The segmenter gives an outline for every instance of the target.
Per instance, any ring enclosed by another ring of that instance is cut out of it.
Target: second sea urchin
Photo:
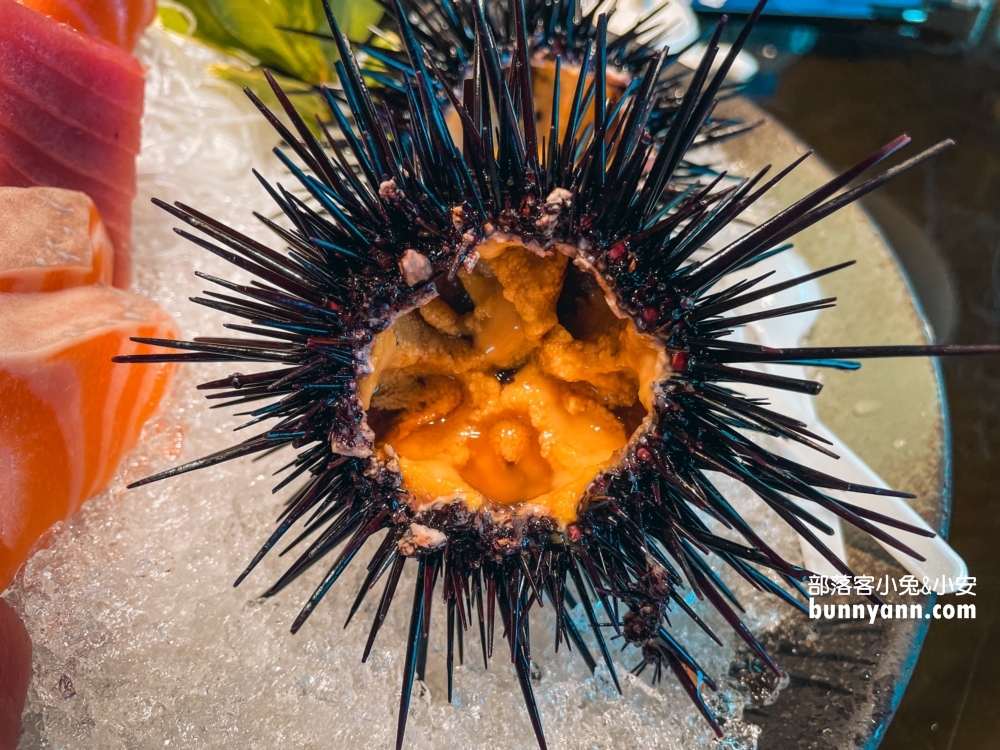
[[[185,205],[159,205],[201,233],[177,232],[257,277],[250,286],[205,276],[223,289],[194,301],[246,320],[226,326],[251,338],[203,338],[188,342],[143,340],[182,353],[133,356],[122,361],[265,362],[271,369],[225,377],[199,386],[230,405],[253,404],[246,427],[269,421],[268,427],[233,447],[144,480],[142,484],[243,456],[290,446],[297,451],[279,488],[300,481],[274,531],[237,583],[294,527],[306,549],[265,595],[273,595],[330,554],[329,570],[292,625],[296,632],[369,539],[377,544],[348,620],[380,581],[384,582],[363,658],[367,658],[409,560],[417,567],[397,734],[401,747],[413,683],[424,674],[434,592],[443,593],[447,614],[448,676],[467,629],[477,629],[485,662],[494,651],[496,610],[538,742],[546,745],[529,677],[531,610],[552,605],[558,642],[573,646],[593,669],[596,663],[566,610],[581,602],[603,662],[618,685],[604,629],[611,628],[639,653],[636,669],[670,670],[719,734],[701,691],[715,685],[673,635],[666,615],[679,609],[707,629],[682,596],[686,587],[712,603],[768,667],[779,669],[741,621],[734,600],[708,561],[721,561],[756,586],[796,606],[806,572],[772,551],[713,485],[706,472],[720,472],[743,483],[845,574],[851,572],[815,535],[830,529],[808,511],[812,502],[901,551],[911,551],[882,527],[925,533],[824,493],[827,489],[906,496],[842,481],[768,451],[751,438],[758,432],[827,450],[807,426],[739,393],[740,382],[815,394],[820,384],[753,370],[759,361],[850,368],[846,358],[982,352],[981,348],[936,346],[769,349],[727,337],[748,322],[825,307],[831,299],[740,316],[742,305],[846,267],[849,262],[776,284],[748,269],[799,232],[948,145],[940,144],[851,188],[853,182],[908,143],[903,136],[711,255],[694,255],[802,160],[765,181],[766,170],[743,180],[676,181],[676,169],[709,116],[738,44],[712,75],[720,27],[667,128],[657,135],[649,127],[666,52],[654,53],[642,73],[617,99],[609,94],[606,17],[598,17],[584,74],[564,90],[556,54],[547,128],[538,128],[524,1],[511,0],[514,48],[502,54],[487,23],[476,22],[470,75],[456,94],[429,64],[404,12],[397,12],[411,67],[402,74],[406,116],[373,102],[349,44],[330,16],[347,110],[328,95],[333,121],[322,144],[272,81],[292,128],[255,100],[297,159],[275,151],[309,196],[260,179],[290,225],[259,216],[287,248],[274,250]],[[715,534],[702,519],[706,513],[741,538],[739,543]],[[460,119],[461,139],[454,138],[446,121],[447,107]],[[743,270],[746,279],[723,287],[723,277]]]
[[[382,34],[376,43],[360,45],[366,60],[362,73],[374,84],[376,95],[400,112],[406,111],[406,79],[417,73],[408,51],[419,47],[423,61],[446,87],[439,92],[445,101],[448,89],[459,91],[470,76],[478,56],[476,41],[488,38],[504,68],[518,53],[519,37],[523,37],[523,57],[531,68],[535,121],[544,128],[552,121],[553,93],[557,62],[562,89],[571,92],[584,70],[592,77],[595,43],[601,32],[597,20],[604,10],[609,22],[616,11],[616,2],[581,3],[577,0],[525,0],[517,5],[505,2],[485,3],[469,0],[379,0],[386,13],[394,18],[406,18],[409,41],[403,45]],[[662,49],[657,42],[671,31],[672,16],[664,12],[669,2],[656,2],[648,12],[631,22],[618,34],[609,34],[600,51],[606,74],[606,94],[611,105],[617,103],[630,88],[639,84],[650,63]],[[652,106],[644,125],[654,137],[662,135],[678,111],[690,76],[685,66],[674,64],[684,49],[666,49],[649,92]],[[703,143],[739,134],[750,127],[747,123],[708,116],[702,123],[695,142]],[[566,128],[572,96],[563,96],[559,105],[561,127]],[[594,88],[588,87],[584,101],[582,126],[588,125]],[[735,45],[741,46],[761,11],[756,9]],[[458,123],[453,120],[453,134],[459,136]],[[724,76],[717,83],[728,92]],[[559,135],[569,141],[563,130]]]

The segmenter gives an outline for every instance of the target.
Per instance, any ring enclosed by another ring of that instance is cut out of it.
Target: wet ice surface
[[[29,692],[21,747],[84,748],[384,748],[393,744],[412,578],[405,579],[367,665],[359,662],[377,592],[345,631],[342,626],[364,565],[347,572],[297,636],[288,634],[290,623],[323,571],[307,576],[272,600],[254,598],[282,571],[283,561],[270,556],[238,590],[231,584],[272,529],[284,495],[271,495],[271,473],[287,459],[280,454],[255,463],[247,459],[127,492],[127,482],[232,444],[237,419],[224,410],[208,410],[193,385],[229,374],[231,365],[202,365],[183,368],[165,414],[149,425],[140,449],[126,461],[111,488],[58,530],[50,547],[36,555],[5,596],[26,621],[35,649],[35,677]],[[174,314],[188,336],[218,334],[225,317],[187,301],[205,287],[195,270],[233,278],[232,267],[172,234],[170,220],[147,202],[151,196],[183,201],[257,235],[251,210],[272,211],[249,169],[267,165],[272,138],[259,116],[233,89],[203,74],[212,54],[151,31],[140,52],[150,69],[134,241],[137,288]],[[730,631],[712,610],[699,608],[727,645],[720,649],[681,614],[674,617],[674,630],[721,686],[711,704],[726,721],[727,739],[719,743],[673,679],[655,687],[626,673],[638,660],[630,651],[618,657],[625,696],[617,696],[603,666],[593,677],[575,654],[553,653],[550,620],[542,610],[532,625],[535,687],[550,748],[755,748],[758,728],[741,720],[742,707],[759,688],[729,677],[731,665],[745,662]],[[416,691],[407,730],[407,748],[527,748],[535,745],[515,677],[499,643],[490,671],[483,670],[478,635],[467,635],[465,665],[455,669],[456,694],[452,706],[445,702],[443,607],[435,609],[427,684]],[[800,560],[797,540],[738,485],[724,484],[727,496],[783,555]],[[734,587],[747,609],[746,622],[758,633],[775,629],[790,612],[735,581]]]

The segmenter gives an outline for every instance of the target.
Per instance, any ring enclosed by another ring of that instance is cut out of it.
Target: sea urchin
[[[296,632],[368,540],[382,533],[348,620],[379,581],[384,583],[363,658],[367,658],[409,559],[417,565],[396,743],[401,747],[413,683],[424,675],[431,609],[440,578],[447,614],[448,683],[467,628],[477,628],[486,663],[494,650],[496,609],[539,745],[546,746],[529,676],[529,615],[534,607],[553,606],[557,639],[597,665],[567,611],[581,602],[603,662],[619,685],[604,632],[607,626],[639,652],[636,670],[671,671],[717,733],[722,732],[701,694],[715,684],[671,633],[667,612],[679,609],[708,630],[682,596],[686,587],[713,604],[764,663],[780,670],[745,626],[709,558],[722,562],[753,585],[797,606],[807,572],[774,552],[713,485],[705,472],[719,472],[743,483],[842,572],[851,572],[815,535],[831,530],[808,511],[813,503],[903,552],[913,553],[884,529],[926,533],[827,494],[826,490],[907,496],[844,482],[768,451],[751,438],[758,432],[828,451],[805,425],[739,393],[741,382],[815,395],[820,384],[741,366],[761,362],[853,368],[845,358],[972,353],[985,348],[936,346],[771,349],[727,338],[741,324],[830,306],[831,299],[740,315],[740,306],[850,266],[849,262],[779,283],[752,273],[723,288],[718,281],[781,249],[790,237],[946,147],[947,141],[851,187],[862,175],[909,143],[902,136],[713,254],[694,255],[802,160],[773,177],[678,179],[678,166],[713,111],[719,90],[750,26],[713,74],[723,20],[667,124],[650,127],[661,101],[660,78],[667,51],[652,51],[632,81],[617,90],[609,80],[607,17],[601,14],[584,40],[565,51],[550,47],[552,78],[539,105],[530,40],[541,32],[526,0],[511,0],[503,17],[511,27],[510,47],[498,46],[482,3],[439,1],[442,13],[461,8],[468,33],[462,80],[440,73],[397,0],[394,10],[409,63],[395,65],[405,113],[373,100],[352,49],[330,15],[345,106],[327,89],[332,123],[320,123],[323,144],[270,77],[291,128],[248,92],[297,159],[275,150],[302,190],[260,180],[290,225],[259,216],[287,248],[278,252],[182,204],[160,206],[201,234],[177,233],[257,277],[249,286],[203,275],[222,289],[194,301],[247,321],[225,324],[250,338],[202,338],[191,341],[142,340],[182,352],[122,357],[121,361],[265,362],[271,369],[225,377],[199,386],[230,405],[254,404],[247,425],[271,425],[231,448],[143,480],[138,485],[288,445],[297,451],[279,488],[300,479],[275,530],[236,582],[242,581],[279,539],[301,523],[294,545],[309,545],[265,595],[274,595],[329,554],[333,563],[291,627]],[[716,536],[703,519],[707,514],[743,541]],[[563,53],[576,56],[572,87],[562,76]],[[460,139],[448,127],[448,112],[459,121]]]

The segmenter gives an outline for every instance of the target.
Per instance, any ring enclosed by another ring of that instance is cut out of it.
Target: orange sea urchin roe
[[[450,305],[441,296],[399,319],[374,342],[370,360],[374,371],[360,385],[381,454],[397,456],[403,482],[419,507],[460,499],[473,511],[492,504],[526,507],[553,517],[560,525],[575,521],[579,499],[598,473],[609,465],[652,406],[652,382],[663,375],[666,357],[652,339],[637,333],[632,322],[614,316],[596,283],[557,252],[543,258],[516,244],[486,243],[475,271],[457,275],[461,285]]]

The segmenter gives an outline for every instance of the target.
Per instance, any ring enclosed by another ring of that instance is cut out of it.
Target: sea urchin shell
[[[973,353],[985,348],[937,346],[770,349],[726,337],[744,323],[830,306],[831,299],[740,316],[738,307],[846,267],[850,262],[765,286],[766,273],[720,288],[718,281],[779,250],[797,233],[947,146],[947,141],[851,187],[869,170],[909,143],[902,136],[713,254],[694,255],[802,160],[766,180],[766,169],[746,179],[680,180],[677,167],[706,122],[748,27],[714,74],[721,23],[666,128],[652,129],[665,51],[654,52],[625,90],[609,95],[607,19],[602,14],[573,53],[582,72],[564,89],[560,51],[554,49],[549,127],[538,128],[529,39],[539,32],[524,0],[511,0],[506,13],[513,45],[501,50],[481,3],[461,3],[470,38],[464,82],[438,73],[399,2],[394,5],[409,63],[398,71],[406,115],[373,101],[349,44],[330,15],[346,109],[326,90],[333,124],[319,123],[327,142],[321,144],[272,78],[271,84],[292,129],[248,92],[295,156],[275,152],[308,195],[259,179],[290,224],[259,216],[287,248],[278,252],[182,204],[160,206],[201,234],[177,233],[257,277],[250,286],[202,275],[224,289],[194,301],[248,321],[226,326],[251,337],[143,341],[181,352],[127,357],[121,361],[265,362],[273,369],[222,378],[199,386],[230,405],[253,404],[248,425],[271,425],[233,447],[143,480],[142,484],[239,457],[290,446],[297,451],[279,488],[299,480],[276,529],[237,580],[237,585],[288,531],[303,525],[292,546],[312,541],[266,595],[273,595],[332,553],[329,570],[292,625],[296,632],[368,539],[383,533],[348,620],[380,580],[385,580],[363,658],[367,659],[409,559],[417,571],[403,679],[396,747],[401,746],[413,683],[425,673],[431,608],[440,578],[446,608],[449,693],[456,645],[476,626],[487,663],[494,646],[496,609],[538,741],[546,746],[529,676],[529,612],[550,603],[555,613],[556,641],[575,648],[592,669],[597,665],[566,609],[581,602],[602,660],[619,685],[604,632],[608,626],[639,652],[637,669],[670,670],[715,730],[722,734],[701,693],[715,684],[671,633],[667,612],[680,609],[708,630],[682,596],[687,586],[712,603],[765,664],[780,670],[742,622],[708,556],[796,607],[807,572],[773,552],[714,486],[705,472],[719,472],[740,481],[845,574],[851,572],[814,533],[830,530],[808,511],[811,502],[900,550],[914,554],[883,527],[926,533],[826,494],[826,490],[907,496],[887,490],[850,484],[777,455],[752,440],[757,432],[828,450],[805,425],[739,393],[741,382],[815,395],[820,384],[741,366],[761,362],[852,368],[849,358]],[[739,543],[712,533],[700,514],[708,514],[743,540]],[[456,140],[445,121],[448,108],[460,119],[461,138]]]

